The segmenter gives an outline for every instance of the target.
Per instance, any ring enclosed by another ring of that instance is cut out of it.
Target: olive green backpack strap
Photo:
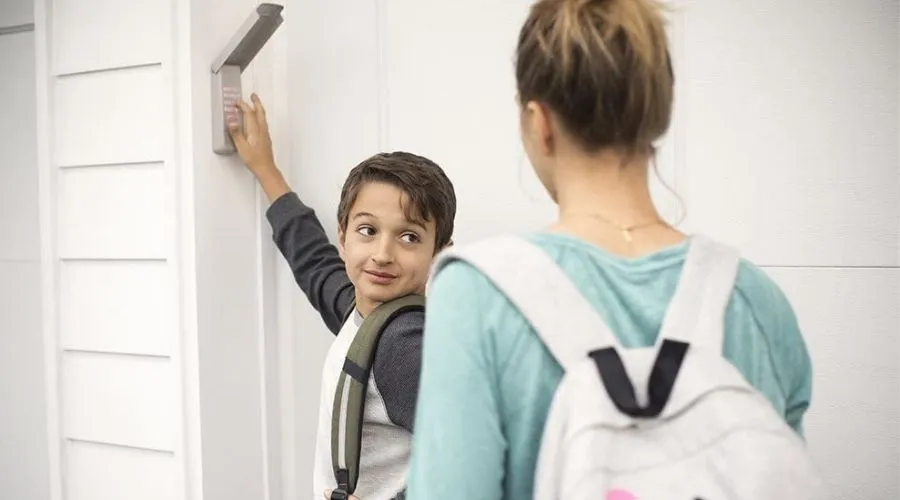
[[[384,327],[394,318],[401,313],[412,310],[424,310],[425,298],[420,295],[409,295],[380,305],[367,316],[360,327],[348,351],[338,382],[333,403],[331,444],[333,469],[338,487],[332,492],[332,499],[336,500],[346,498],[355,491],[359,476],[359,466],[364,408],[368,381],[379,339]]]

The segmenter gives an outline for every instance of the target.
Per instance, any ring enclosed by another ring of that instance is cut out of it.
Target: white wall
[[[37,149],[35,83],[35,56],[32,3],[28,0],[17,0],[0,4],[0,69],[0,95],[8,96],[5,110],[0,116],[0,135],[3,146],[0,150],[0,406],[0,496],[7,498],[48,500],[50,495],[45,393],[44,356],[41,323],[39,206],[38,201]]]
[[[182,215],[181,235],[192,247],[184,259],[189,265],[195,303],[196,337],[198,357],[200,430],[202,437],[202,477],[204,498],[281,498],[280,398],[277,389],[278,349],[273,306],[275,281],[264,264],[275,260],[255,181],[235,156],[221,157],[212,153],[211,131],[210,65],[259,2],[252,0],[190,0],[190,93],[181,96],[191,109],[179,111],[185,120],[190,119],[190,133],[179,138],[181,153],[190,155],[183,163],[192,165],[190,178],[184,177],[185,202],[191,204]],[[246,100],[254,89],[274,93],[272,54],[282,34],[280,29],[244,75],[244,95]]]
[[[42,486],[53,500],[256,498],[280,497],[279,475],[269,470],[270,461],[280,474],[281,449],[266,421],[268,404],[278,410],[278,394],[267,398],[270,378],[276,380],[278,363],[263,362],[277,333],[263,328],[276,320],[274,312],[264,313],[264,288],[275,290],[273,278],[263,277],[262,259],[273,251],[262,244],[260,207],[254,182],[234,158],[217,157],[211,149],[210,63],[257,5],[256,0],[207,1],[38,0],[35,6],[37,118],[37,198],[40,208],[44,362],[47,368],[46,387],[30,389],[46,398],[44,450],[49,450],[49,471]],[[0,497],[8,498],[5,482],[0,484]]]
[[[725,2],[693,1],[686,17],[685,44],[690,82],[682,104],[686,122],[685,159],[680,185],[688,198],[691,228],[700,228],[741,246],[751,258],[764,265],[793,301],[813,357],[815,374],[814,405],[807,422],[807,439],[835,488],[835,498],[898,498],[900,491],[895,472],[900,468],[900,403],[898,399],[900,331],[900,278],[897,222],[900,217],[898,133],[898,3],[878,0],[833,4],[818,2]]]
[[[900,491],[895,472],[900,468],[900,415],[898,355],[900,284],[900,201],[898,5],[888,0],[847,2],[681,0],[671,28],[678,85],[675,123],[661,153],[661,171],[687,203],[685,230],[703,232],[738,246],[782,284],[795,306],[815,363],[815,395],[807,426],[810,445],[834,487],[836,499],[898,498]],[[516,34],[531,1],[458,0],[453,2],[394,1],[309,3],[295,0],[288,3],[291,140],[291,178],[298,193],[315,208],[333,237],[340,185],[351,167],[377,150],[405,149],[428,155],[444,166],[458,188],[459,204],[456,240],[462,243],[502,230],[538,228],[552,216],[552,207],[537,186],[518,143],[512,60]],[[320,365],[331,338],[298,291],[294,290],[296,337],[294,373],[296,472],[292,479],[300,492],[308,489]],[[656,189],[665,212],[674,215],[672,198]]]

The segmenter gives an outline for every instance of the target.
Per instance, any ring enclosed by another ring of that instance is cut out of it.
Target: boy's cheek
[[[415,283],[415,293],[424,294],[426,293],[428,285],[428,279],[433,261],[430,258],[420,266],[416,271],[414,277]]]

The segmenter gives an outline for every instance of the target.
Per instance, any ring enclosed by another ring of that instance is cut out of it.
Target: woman
[[[519,36],[516,67],[522,143],[536,174],[558,206],[558,220],[550,227],[528,236],[562,268],[626,347],[653,345],[683,267],[690,238],[664,222],[652,202],[648,181],[655,154],[654,144],[668,129],[672,112],[673,80],[663,16],[659,5],[651,0],[539,0],[532,8]],[[525,499],[532,498],[535,467],[548,410],[563,371],[527,321],[487,278],[465,262],[451,262],[430,284],[421,381],[408,494],[413,499]],[[793,310],[778,287],[754,265],[742,260],[725,316],[726,332],[723,354],[799,434],[811,394],[811,365]]]

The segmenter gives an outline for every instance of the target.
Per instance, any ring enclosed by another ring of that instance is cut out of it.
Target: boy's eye
[[[360,226],[357,230],[358,233],[364,236],[374,236],[375,232],[374,228],[373,228],[369,226]]]
[[[413,243],[417,243],[421,240],[420,239],[415,233],[406,233],[401,236],[401,240],[405,242],[406,243],[415,244]]]

